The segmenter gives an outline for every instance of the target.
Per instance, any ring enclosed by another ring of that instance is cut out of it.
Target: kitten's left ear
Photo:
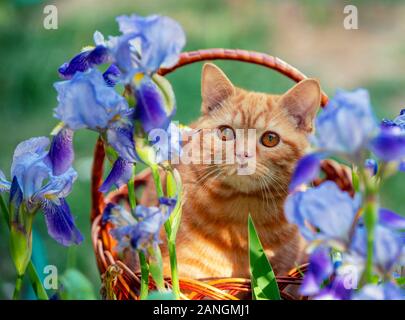
[[[312,129],[312,123],[315,116],[320,105],[321,97],[321,91],[319,82],[314,79],[304,79],[288,91],[280,98],[279,103],[282,108],[286,108],[292,119],[299,129],[310,132]]]

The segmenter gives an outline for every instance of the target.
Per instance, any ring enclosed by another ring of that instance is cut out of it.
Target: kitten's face
[[[320,89],[318,83],[314,80],[305,80],[283,95],[279,96],[245,91],[234,87],[219,68],[213,65],[209,64],[204,66],[202,85],[203,104],[201,117],[195,124],[195,128],[202,129],[199,133],[203,138],[200,142],[203,155],[211,155],[211,164],[204,165],[201,170],[205,170],[209,177],[218,179],[242,192],[255,192],[264,188],[286,192],[292,171],[296,162],[303,154],[308,145],[307,135],[312,129],[312,121],[320,102]]]

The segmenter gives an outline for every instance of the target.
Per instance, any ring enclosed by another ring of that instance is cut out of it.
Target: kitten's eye
[[[261,142],[264,146],[269,147],[274,147],[280,142],[280,138],[279,135],[273,132],[269,131],[268,131],[264,133],[261,138]]]
[[[229,126],[227,126],[223,125],[223,126],[218,127],[218,137],[223,141],[227,141],[235,139],[235,134],[234,129]]]

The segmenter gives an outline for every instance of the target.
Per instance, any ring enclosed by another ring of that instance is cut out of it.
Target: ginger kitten
[[[235,87],[223,72],[213,64],[205,64],[202,73],[202,115],[190,127],[200,129],[199,134],[208,132],[210,143],[198,141],[193,144],[192,151],[198,147],[205,157],[222,160],[228,151],[235,157],[232,163],[182,163],[177,166],[183,181],[184,199],[181,222],[176,243],[179,272],[181,276],[193,278],[228,277],[249,277],[248,236],[247,220],[250,212],[265,251],[276,273],[282,276],[302,260],[304,243],[296,227],[288,223],[284,217],[283,206],[287,193],[290,178],[297,160],[303,155],[308,145],[307,135],[312,131],[313,120],[320,104],[321,94],[319,83],[311,78],[302,81],[282,95],[275,95],[248,91]],[[140,201],[145,205],[156,204],[156,198],[150,185]],[[165,267],[165,274],[170,275],[170,269],[167,251],[163,243],[162,250]],[[251,137],[248,129],[255,129],[255,136]]]

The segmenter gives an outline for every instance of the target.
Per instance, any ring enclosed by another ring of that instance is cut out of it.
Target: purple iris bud
[[[118,188],[123,185],[128,183],[132,175],[133,167],[133,163],[126,160],[122,158],[118,158],[114,163],[111,171],[103,183],[99,190],[104,193],[109,191],[113,185],[117,186]]]
[[[403,230],[401,229],[405,230],[405,217],[402,216],[388,209],[384,208],[380,208],[379,211],[379,223],[383,225],[392,229]]]
[[[114,87],[117,82],[119,81],[119,77],[121,74],[120,70],[119,69],[116,65],[112,64],[103,74],[103,77],[107,85],[111,87]]]
[[[73,131],[67,128],[63,128],[53,139],[49,151],[49,158],[51,162],[53,170],[53,175],[58,175],[62,174],[68,170],[72,166],[74,158],[73,139]]]
[[[319,176],[321,160],[322,156],[320,154],[314,153],[313,154],[309,154],[300,159],[296,166],[294,173],[293,173],[291,181],[289,186],[289,190],[292,191],[301,185],[306,184],[312,181]]]
[[[92,69],[84,73],[80,72],[75,74],[71,80],[63,81],[55,83],[54,85],[58,93],[58,105],[55,110],[55,117],[66,124],[70,129],[75,130],[86,128],[97,131],[104,131],[110,124],[110,122],[118,120],[128,109],[128,105],[125,99],[112,88],[107,86],[101,73],[97,69]]]
[[[63,64],[58,70],[60,76],[64,79],[70,79],[78,72],[84,72],[93,67],[110,61],[109,50],[105,47],[101,45],[97,45],[94,49],[84,51],[75,56],[72,60],[68,62]]]
[[[405,300],[405,290],[402,288],[391,282],[387,282],[382,284],[367,284],[353,295],[353,300]]]
[[[405,172],[405,161],[401,161],[398,168],[399,171]]]
[[[73,244],[79,244],[84,240],[82,235],[75,225],[74,220],[69,207],[65,199],[61,198],[59,200],[59,204],[49,201],[44,201],[42,204],[42,208],[44,213],[49,235],[55,240],[59,243],[65,246],[69,246]]]
[[[350,232],[355,217],[360,205],[359,198],[351,198],[349,194],[340,190],[334,182],[330,181],[326,181],[319,186],[303,192],[297,192],[289,195],[285,203],[285,210],[286,218],[292,223],[297,224],[302,234],[307,240],[312,241],[328,242],[333,245],[338,244],[344,247],[348,245],[350,238]]]
[[[370,159],[366,159],[365,162],[364,166],[366,170],[370,173],[371,176],[375,176],[377,174],[378,170],[378,164],[376,160],[369,158]]]
[[[384,161],[395,161],[400,160],[405,157],[405,131],[402,130],[397,126],[393,127],[382,127],[378,135],[371,140],[370,144],[370,148],[373,153],[380,159]]]
[[[311,296],[316,294],[320,291],[321,287],[328,278],[332,275],[333,271],[333,267],[330,256],[329,249],[322,247],[318,247],[311,255],[309,261],[309,265],[308,270],[305,274],[303,282],[300,288],[300,294],[307,296]]]
[[[153,129],[167,129],[170,123],[171,119],[175,112],[175,106],[168,106],[163,95],[163,93],[154,81],[148,77],[144,77],[139,85],[136,89],[137,104],[134,118],[140,120],[142,126],[146,133],[148,133]]]
[[[144,17],[135,15],[128,16],[121,16],[117,18],[120,30],[124,35],[115,39],[111,44],[113,54],[117,63],[122,69],[131,74],[139,72],[149,75],[156,72],[160,68],[168,68],[176,64],[180,53],[185,44],[185,35],[183,30],[179,24],[174,20],[168,17],[155,15]]]
[[[372,111],[368,92],[364,89],[358,89],[351,92],[347,91],[339,90],[316,119],[316,134],[313,139],[319,150],[340,154],[354,155],[366,146],[373,133],[377,128],[376,121]]]

